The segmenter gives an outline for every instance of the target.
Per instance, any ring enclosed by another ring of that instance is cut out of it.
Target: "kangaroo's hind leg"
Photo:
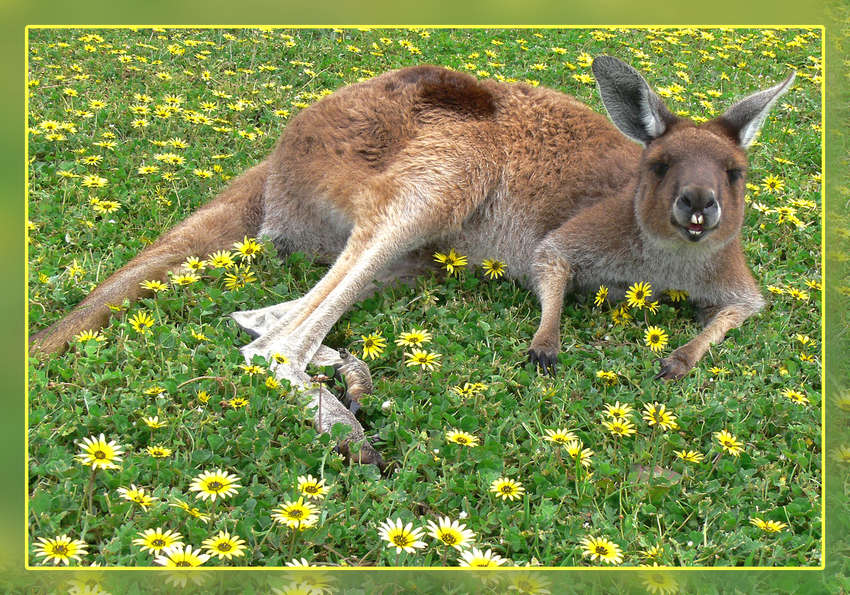
[[[418,250],[397,259],[377,274],[372,283],[363,288],[357,296],[356,302],[360,302],[372,296],[383,287],[390,286],[398,283],[413,284],[415,278],[434,268],[429,256],[423,250]],[[231,318],[254,339],[268,332],[276,323],[304,306],[304,297],[253,310],[238,311],[231,314]]]

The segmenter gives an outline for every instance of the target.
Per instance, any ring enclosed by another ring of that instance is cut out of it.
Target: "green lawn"
[[[333,450],[335,437],[317,434],[299,395],[244,367],[238,347],[250,341],[226,315],[302,296],[325,271],[301,253],[279,258],[268,245],[250,266],[256,280],[230,290],[227,269],[207,267],[191,285],[175,284],[129,307],[98,335],[47,361],[29,360],[29,563],[43,565],[38,539],[65,535],[88,544],[77,565],[151,566],[156,556],[133,543],[146,529],[171,529],[196,549],[222,529],[245,540],[242,557],[209,559],[204,565],[282,566],[296,557],[317,565],[458,565],[460,553],[425,536],[426,547],[398,555],[378,534],[380,523],[397,518],[418,528],[445,515],[474,532],[473,546],[499,555],[508,565],[601,566],[584,553],[584,538],[609,539],[621,552],[623,565],[718,566],[818,566],[821,561],[821,30],[689,29],[645,30],[602,29],[53,30],[29,31],[29,324],[33,332],[58,319],[109,274],[270,151],[279,132],[296,113],[335,89],[400,66],[437,63],[479,76],[551,86],[602,110],[588,65],[593,55],[612,54],[638,67],[674,112],[699,119],[718,115],[737,98],[798,73],[794,88],[776,105],[751,152],[744,248],[769,305],[709,352],[685,380],[669,384],[654,381],[657,356],[643,342],[647,325],[659,326],[671,337],[663,355],[690,339],[699,329],[688,302],[663,303],[656,314],[634,311],[624,324],[611,321],[617,304],[594,306],[592,299],[567,298],[558,376],[541,378],[523,362],[540,315],[536,298],[513,281],[485,278],[480,263],[470,262],[457,276],[439,272],[410,287],[387,290],[363,302],[336,325],[325,343],[363,354],[362,337],[380,333],[388,345],[370,364],[376,390],[364,403],[362,425],[384,457],[400,464],[388,478],[372,466],[350,467]],[[272,510],[298,499],[297,478],[310,474],[327,482],[316,525],[298,532],[272,521]],[[85,438],[102,434],[124,451],[117,468],[93,471],[75,459]],[[440,364],[432,371],[407,366],[398,336],[413,329],[427,330]],[[220,469],[239,478],[235,493],[212,504],[188,489],[196,475]],[[636,434],[617,439],[602,424],[613,404],[629,404]],[[592,455],[586,470],[545,431],[569,430]],[[676,417],[677,429],[647,425],[643,409],[661,403]],[[518,481],[524,490],[516,500],[501,500],[488,490],[499,477]],[[146,508],[124,499],[117,490],[134,486],[154,498]],[[735,457],[720,448],[715,434],[725,429],[743,444]],[[474,448],[450,442],[446,436],[457,429],[477,438]],[[129,323],[142,312],[154,321],[144,334]],[[695,451],[702,462],[682,461],[674,452]],[[776,523],[774,533],[753,525],[755,518]],[[155,416],[167,425],[151,429],[142,418]],[[165,458],[150,456],[152,445],[169,449]],[[197,512],[173,508],[179,499]]]

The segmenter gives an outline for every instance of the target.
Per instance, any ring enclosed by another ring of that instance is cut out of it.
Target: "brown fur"
[[[301,300],[236,317],[260,336],[243,350],[246,357],[283,352],[301,369],[312,358],[329,328],[376,276],[419,249],[452,246],[469,255],[471,261],[492,257],[506,262],[509,273],[531,286],[541,298],[542,323],[531,344],[532,358],[547,368],[553,366],[559,346],[560,311],[564,293],[573,288],[593,289],[602,283],[617,289],[639,280],[651,281],[655,290],[686,289],[697,304],[718,309],[704,333],[666,358],[661,374],[678,378],[697,362],[709,345],[761,307],[761,297],[744,260],[738,239],[743,213],[743,178],[725,187],[726,169],[746,167],[745,152],[733,142],[734,129],[717,120],[701,126],[680,120],[643,151],[603,117],[561,92],[519,84],[499,84],[429,65],[397,70],[340,90],[300,113],[287,127],[270,157],[234,182],[227,191],[164,236],[100,286],[66,318],[31,337],[31,351],[58,352],[79,331],[104,325],[108,315],[106,304],[138,297],[140,280],[162,277],[189,255],[204,256],[248,235],[267,235],[282,251],[302,250],[334,263],[325,278]],[[699,243],[691,243],[670,223],[670,199],[686,181],[713,185],[723,196],[723,216],[720,225]],[[675,161],[665,179],[656,178],[648,166],[659,158]]]

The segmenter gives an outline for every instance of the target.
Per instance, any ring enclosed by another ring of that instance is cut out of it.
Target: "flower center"
[[[191,567],[192,565],[189,561],[183,560],[182,560],[175,563],[175,566],[180,567]]]
[[[157,548],[160,548],[165,547],[166,543],[165,539],[160,538],[156,538],[151,541],[151,545]]]
[[[207,484],[207,489],[210,491],[218,491],[222,489],[223,485],[221,482],[217,481],[212,481]]]
[[[314,494],[318,492],[318,486],[314,485],[307,485],[303,487],[304,492],[311,494]]]
[[[105,459],[106,457],[106,453],[102,450],[98,450],[93,453],[93,456],[97,459]]]
[[[606,546],[602,545],[597,545],[595,550],[598,555],[604,556],[608,555],[608,549]]]
[[[444,533],[441,535],[441,539],[445,544],[449,545],[453,545],[456,544],[458,540],[457,540],[456,536],[450,533]]]
[[[218,550],[221,551],[226,552],[231,550],[232,548],[231,544],[227,542],[222,542],[218,544]]]
[[[513,487],[508,484],[504,484],[500,489],[501,493],[506,494],[511,494],[513,491]]]
[[[400,547],[407,547],[410,542],[409,538],[405,535],[400,533],[394,536],[393,536],[392,540],[394,544]]]
[[[67,555],[68,551],[68,546],[66,545],[60,544],[56,544],[53,548],[53,552],[54,554],[63,555]]]
[[[299,519],[303,517],[303,511],[299,509],[291,509],[289,512],[289,516],[292,518]]]

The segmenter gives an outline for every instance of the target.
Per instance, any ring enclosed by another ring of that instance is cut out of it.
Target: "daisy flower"
[[[633,423],[629,420],[625,418],[614,418],[609,421],[603,421],[602,424],[616,437],[627,437],[635,434],[636,430]]]
[[[382,353],[386,346],[386,339],[379,334],[381,333],[374,333],[366,336],[360,335],[363,343],[363,357],[366,358],[373,359],[382,354]]]
[[[409,367],[418,366],[424,369],[432,370],[440,365],[439,359],[442,354],[415,349],[410,353],[404,353],[407,359],[405,363]]]
[[[644,407],[643,414],[643,419],[651,426],[657,425],[664,430],[673,429],[677,429],[676,416],[672,414],[667,410],[665,405],[656,403],[651,404],[647,403]]]
[[[305,503],[302,496],[296,501],[287,501],[281,506],[273,510],[271,515],[274,520],[291,528],[295,528],[300,529],[312,527],[318,520],[318,510],[313,504]]]
[[[718,442],[723,450],[736,457],[740,455],[744,450],[743,443],[737,440],[736,437],[724,429],[724,430],[714,433],[715,438]]]
[[[787,523],[771,520],[764,520],[758,517],[750,518],[750,523],[767,533],[776,533],[788,527]]]
[[[180,533],[172,530],[164,531],[159,527],[155,529],[148,529],[143,532],[138,533],[139,537],[133,540],[132,543],[141,547],[142,549],[147,550],[152,554],[157,554],[161,551],[170,547],[183,545],[183,538]]]
[[[120,487],[116,490],[123,499],[139,504],[144,510],[156,501],[152,496],[145,494],[144,488],[138,488],[133,484],[131,484],[130,488]]]
[[[453,443],[472,448],[478,446],[480,442],[477,437],[469,433],[457,429],[453,429],[446,433],[446,440]]]
[[[786,389],[782,391],[783,395],[793,402],[797,404],[804,405],[809,403],[809,400],[806,395],[798,391],[790,389]]]
[[[631,414],[632,410],[633,412],[632,406],[626,403],[622,404],[618,401],[613,405],[605,405],[605,409],[604,413],[612,418],[624,418]]]
[[[569,431],[565,428],[557,429],[558,430],[546,429],[545,432],[546,436],[544,436],[544,440],[563,445],[568,443],[577,439],[577,438],[573,432]]]
[[[585,537],[580,541],[584,548],[583,552],[583,556],[589,556],[592,561],[598,560],[610,564],[620,564],[623,560],[621,549],[617,544],[603,537]]]
[[[396,344],[403,347],[420,347],[431,341],[432,337],[431,333],[427,331],[416,329],[415,328],[408,332],[401,333],[395,341]]]
[[[101,433],[99,437],[93,437],[84,438],[80,444],[82,451],[76,457],[77,461],[86,466],[90,466],[94,469],[116,469],[119,467],[116,463],[122,461],[123,450],[119,447],[115,441],[106,442],[104,434]]]
[[[524,491],[524,487],[518,482],[509,478],[500,477],[492,482],[488,490],[493,493],[498,497],[504,500],[509,499],[512,501],[518,498],[520,498]]]
[[[146,334],[153,325],[155,320],[146,312],[140,311],[129,318],[128,322],[134,330],[140,334]]]
[[[654,326],[650,326],[645,330],[644,337],[644,343],[654,352],[660,352],[667,344],[669,339],[667,333],[661,328]]]
[[[234,247],[242,260],[250,262],[258,255],[262,252],[262,245],[257,242],[254,238],[247,238],[247,235],[242,242],[235,242]]]
[[[460,555],[460,559],[459,566],[466,567],[483,568],[502,566],[506,561],[497,554],[493,553],[491,549],[487,549],[486,552],[474,547],[469,550],[463,551]]]
[[[602,284],[597,291],[594,298],[594,305],[599,306],[603,305],[607,299],[608,293],[609,291],[607,287]]]
[[[451,275],[463,269],[468,264],[467,256],[457,254],[452,248],[449,253],[445,254],[437,252],[434,256],[435,261],[442,263],[447,272]]]
[[[81,560],[81,555],[87,554],[87,546],[85,542],[81,540],[70,538],[68,535],[64,534],[57,537],[48,539],[41,537],[37,538],[39,542],[36,546],[36,556],[43,557],[43,562],[48,562],[53,561],[54,565],[63,564],[68,566],[71,559],[77,560]]]
[[[214,502],[217,498],[224,499],[234,494],[241,485],[237,483],[239,479],[236,475],[230,474],[219,469],[213,472],[206,471],[195,477],[190,485],[189,490],[198,492],[198,497],[205,501],[208,498]]]
[[[591,458],[595,452],[588,448],[583,448],[583,443],[579,440],[573,440],[566,444],[565,448],[568,454],[585,468],[589,468],[592,462]]]
[[[501,277],[505,274],[506,266],[502,261],[486,259],[482,262],[482,266],[485,275],[490,279],[497,279]]]
[[[297,488],[301,495],[308,498],[316,500],[324,498],[328,491],[328,488],[325,484],[325,479],[317,479],[309,474],[306,476],[299,476],[297,479]]]
[[[164,458],[169,456],[172,454],[172,450],[163,446],[159,445],[151,445],[145,448],[149,455],[155,458]]]
[[[220,530],[218,534],[203,541],[202,545],[211,556],[216,556],[220,559],[230,559],[233,557],[240,557],[245,555],[245,541],[237,535],[232,535],[226,531]]]
[[[680,459],[686,462],[690,462],[697,463],[704,461],[705,458],[704,455],[697,451],[690,450],[686,450],[678,451],[674,450],[675,455]]]
[[[175,545],[163,550],[161,555],[155,558],[154,563],[163,566],[171,568],[190,567],[197,567],[209,560],[210,555],[201,553],[200,549],[194,550],[191,545]]]
[[[648,300],[652,295],[651,284],[644,282],[638,282],[638,283],[631,285],[626,292],[626,297],[628,306],[641,309],[646,305]]]
[[[397,518],[394,522],[390,518],[378,525],[378,535],[396,549],[397,553],[406,552],[413,553],[418,549],[424,548],[426,544],[421,540],[423,536],[422,530],[418,528],[414,529],[412,523],[403,524],[401,519]]]
[[[470,542],[474,541],[475,537],[474,532],[466,528],[465,524],[460,524],[457,520],[453,521],[449,518],[444,516],[438,519],[437,523],[431,520],[427,521],[427,534],[443,544],[449,546],[453,547],[458,550],[462,550],[466,548]]]

